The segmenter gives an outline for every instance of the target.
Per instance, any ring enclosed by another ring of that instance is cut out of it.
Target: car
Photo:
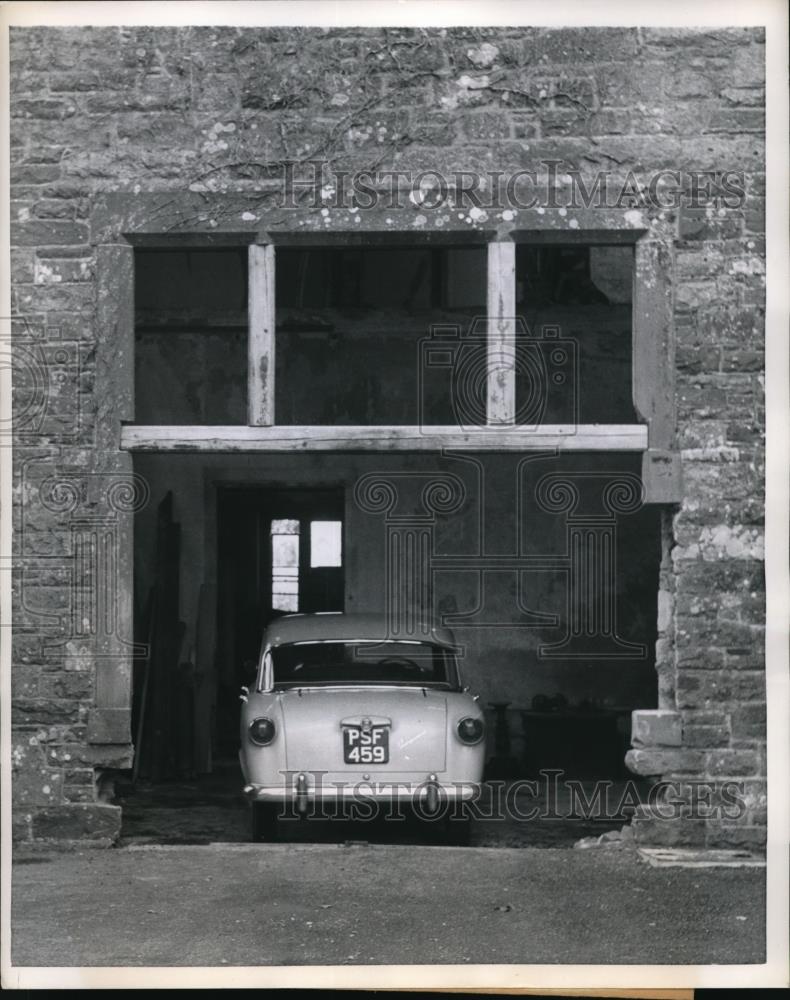
[[[272,622],[264,632],[254,686],[242,689],[240,761],[245,794],[251,805],[253,841],[277,839],[278,816],[332,811],[354,802],[378,813],[396,805],[425,819],[442,819],[444,838],[460,843],[468,841],[469,819],[462,804],[479,796],[485,757],[485,721],[477,700],[462,683],[454,637],[448,629],[434,624],[422,625],[407,637],[392,637],[385,615],[329,612],[285,615]]]

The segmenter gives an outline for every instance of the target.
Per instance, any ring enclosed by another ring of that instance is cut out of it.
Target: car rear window
[[[429,685],[458,686],[453,651],[431,643],[388,641],[327,641],[323,642],[299,642],[281,645],[272,649],[274,688],[322,684],[388,684],[424,686]]]

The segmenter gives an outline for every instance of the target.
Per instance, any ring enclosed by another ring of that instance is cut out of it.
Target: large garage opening
[[[135,770],[119,788],[124,811],[124,837],[157,841],[246,841],[250,833],[238,759],[241,688],[249,684],[264,626],[279,616],[300,611],[383,611],[389,571],[386,540],[424,514],[425,487],[437,476],[454,475],[463,484],[466,500],[459,508],[435,514],[425,558],[432,610],[452,629],[462,652],[459,661],[464,683],[477,695],[486,720],[486,790],[540,780],[542,770],[559,770],[589,796],[594,782],[607,781],[620,790],[630,778],[622,760],[629,745],[631,710],[657,707],[655,659],[658,596],[662,557],[661,508],[644,504],[610,522],[599,517],[598,496],[614,479],[639,476],[639,456],[589,455],[544,456],[524,463],[519,455],[485,455],[478,464],[454,456],[330,453],[303,455],[137,454],[134,469],[149,483],[151,502],[135,516],[136,639],[149,647],[149,656],[134,662],[134,714]],[[629,816],[588,818],[579,815],[571,822],[479,819],[473,841],[480,846],[572,845],[577,839],[620,828]],[[596,538],[614,537],[612,577],[600,582],[616,612],[611,632],[589,645],[573,621],[585,623],[595,585],[588,560],[585,588],[572,588],[568,582],[577,528]],[[390,517],[361,508],[354,486],[372,473],[396,485],[401,503]],[[337,824],[287,827],[284,839],[368,839],[376,834],[371,826]],[[558,476],[579,484],[579,521],[540,502]],[[421,843],[421,833],[394,826],[383,839]],[[559,810],[580,810],[563,789]],[[534,808],[539,799],[523,790],[522,810]],[[517,556],[539,561],[520,568],[507,562]],[[478,558],[482,524],[488,562]],[[518,498],[513,491],[518,469],[522,478]]]

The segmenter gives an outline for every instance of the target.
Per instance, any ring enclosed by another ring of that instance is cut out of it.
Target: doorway
[[[344,610],[344,497],[342,489],[292,489],[240,486],[222,486],[217,495],[217,646],[219,677],[217,708],[217,748],[220,754],[237,750],[238,694],[241,684],[248,684],[255,671],[263,632],[270,622],[283,614],[340,611]]]

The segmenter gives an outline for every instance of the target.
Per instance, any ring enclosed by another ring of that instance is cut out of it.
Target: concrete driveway
[[[12,886],[12,961],[14,965],[95,966],[136,965],[171,966],[359,964],[640,963],[754,963],[764,961],[764,871],[753,868],[662,869],[649,866],[630,848],[551,849],[459,848],[382,844],[289,844],[134,845],[110,850],[82,850],[72,853],[16,852]]]

